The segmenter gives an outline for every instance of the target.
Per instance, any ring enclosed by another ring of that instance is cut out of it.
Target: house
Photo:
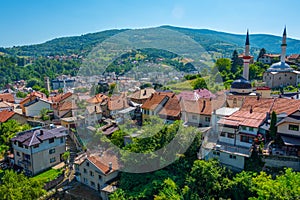
[[[25,124],[27,122],[27,118],[24,116],[20,114],[13,111],[3,110],[4,111],[0,111],[0,123],[3,123],[9,120],[15,120],[21,124]]]
[[[293,54],[289,56],[288,55],[287,59],[289,62],[296,63],[300,63],[300,54]]]
[[[228,117],[240,109],[238,108],[232,108],[226,107],[222,107],[218,109],[215,109],[212,114],[211,120],[211,124],[212,130],[213,132],[217,132],[219,129],[218,125],[218,121],[226,117]]]
[[[158,115],[158,114],[166,104],[170,97],[175,96],[175,94],[174,93],[164,92],[157,92],[153,94],[152,94],[150,98],[146,100],[146,101],[142,106],[142,113],[143,119],[147,119],[150,116]]]
[[[201,98],[212,99],[210,98],[215,99],[216,97],[216,95],[215,95],[208,90],[206,89],[196,89],[198,90],[190,91],[183,91],[177,95],[178,98],[182,98],[184,100],[197,100]]]
[[[63,118],[75,116],[76,114],[76,112],[78,108],[76,104],[71,101],[65,101],[61,103],[60,103],[57,109],[57,115],[59,118]]]
[[[119,166],[117,158],[111,151],[105,151],[101,153],[89,153],[83,154],[77,157],[74,162],[75,166],[75,172],[76,180],[99,192],[103,200],[104,199],[108,199],[108,195],[116,189],[107,191],[107,187],[109,187],[109,183],[117,177],[119,173]]]
[[[182,116],[182,120],[183,120],[185,124],[198,127],[206,127],[210,126],[211,117],[212,113],[212,101],[209,99],[188,100],[186,100],[182,99],[180,103],[181,110]]]
[[[48,169],[53,166],[57,165],[58,163],[62,162],[62,156],[66,149],[66,143],[67,129],[64,127],[55,127],[51,126],[50,129],[40,128],[36,128],[18,133],[15,137],[11,139],[14,156],[14,164],[24,170],[26,174],[32,176],[37,174]]]
[[[11,104],[15,103],[15,99],[13,94],[9,93],[3,93],[1,94],[0,95],[0,101],[4,101],[9,103],[13,103]]]
[[[127,98],[126,93],[121,93],[121,95],[116,96],[112,96],[108,101],[108,110],[111,117],[115,117],[118,112],[125,109],[130,107],[128,103],[128,102]]]
[[[145,103],[148,98],[150,98],[153,93],[155,93],[155,90],[152,88],[144,88],[146,89],[142,89],[135,92],[128,96],[129,99],[135,103],[140,104],[141,104]]]
[[[171,123],[177,120],[180,120],[181,118],[181,112],[180,101],[175,94],[171,96],[163,107],[159,112],[158,114],[160,118],[164,119],[166,123]]]
[[[49,104],[50,102],[45,94],[44,94],[40,92],[33,92],[29,94],[28,93],[27,97],[26,97],[20,102],[20,106],[24,115],[29,116],[31,116],[32,115],[28,115],[28,113],[26,113],[26,110],[25,105],[30,105],[40,101],[35,100],[37,99],[41,99],[45,102],[48,102],[45,104]],[[37,106],[35,104],[34,107],[31,108],[30,111],[34,111],[34,114],[37,114],[32,116],[37,116],[41,113],[39,113],[41,109],[41,108],[38,107],[36,110],[32,109],[33,108]],[[46,105],[46,108],[48,108],[48,105]],[[41,104],[43,104],[42,102]],[[33,113],[29,113],[31,114]]]
[[[102,111],[100,105],[90,105],[92,106],[87,106],[85,112],[85,125],[88,126],[93,126],[97,125],[100,121],[102,117]]]
[[[25,112],[25,116],[33,117],[38,116],[40,116],[40,113],[42,109],[46,109],[49,110],[53,107],[50,106],[52,105],[51,102],[42,98],[35,98],[35,99],[27,103],[23,104],[23,105]]]
[[[73,94],[70,92],[68,92],[64,94],[57,94],[53,96],[49,97],[49,99],[52,103],[52,107],[54,112],[54,116],[57,118],[61,118],[62,116],[61,112],[59,115],[59,109],[60,111],[62,107],[66,107],[65,106],[61,106],[66,102],[73,102]]]
[[[280,60],[280,54],[265,54],[259,58],[258,61],[264,64],[271,64],[275,62]]]
[[[11,103],[4,101],[0,101],[0,111],[6,110],[9,111],[13,111],[14,109],[14,105]]]

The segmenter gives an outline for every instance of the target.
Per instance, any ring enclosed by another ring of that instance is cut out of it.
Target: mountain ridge
[[[16,56],[35,56],[60,55],[81,54],[86,55],[99,43],[110,37],[122,32],[129,30],[136,30],[134,29],[112,29],[93,33],[89,33],[78,36],[69,36],[56,38],[39,44],[27,45],[5,48],[0,48],[0,52]],[[167,25],[163,25],[155,28],[165,28],[171,30],[180,32],[189,36],[205,48],[208,52],[219,53],[223,57],[229,57],[235,49],[242,53],[243,51],[245,40],[245,35],[206,29],[186,28]],[[280,51],[281,37],[279,36],[268,34],[250,34],[251,53],[254,55],[258,54],[259,49],[264,48],[266,49],[268,53],[279,53]],[[287,40],[288,47],[286,53],[291,54],[300,53],[300,40],[289,38]]]

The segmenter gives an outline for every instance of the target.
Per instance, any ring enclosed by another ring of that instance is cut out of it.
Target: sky
[[[285,24],[287,28],[288,37],[300,39],[300,28],[299,13],[300,1],[296,0],[251,0],[247,1],[239,0],[0,0],[0,15],[1,19],[0,28],[0,47],[8,47],[41,43],[58,37],[79,35],[111,29],[136,28],[155,27],[163,25],[169,25],[202,29],[202,28],[241,34],[245,34],[247,27],[251,33],[264,33],[276,35],[281,35]]]

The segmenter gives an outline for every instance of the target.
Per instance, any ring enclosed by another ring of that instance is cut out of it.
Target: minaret
[[[247,33],[245,45],[245,52],[243,58],[243,77],[247,80],[249,80],[249,65],[251,58],[250,53],[250,49],[249,34],[248,30],[247,29]]]
[[[284,29],[282,41],[281,48],[282,52],[281,50],[281,63],[285,63],[286,53],[286,46],[287,48],[286,39],[286,26]]]

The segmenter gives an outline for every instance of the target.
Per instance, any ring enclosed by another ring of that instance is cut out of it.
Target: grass
[[[177,83],[168,85],[165,87],[169,87],[172,90],[179,91],[183,91],[187,90],[188,91],[192,91],[193,89],[191,84],[192,80],[188,80],[186,81]]]
[[[62,170],[50,169],[50,170],[43,172],[39,174],[32,178],[33,180],[37,180],[42,182],[45,183],[53,180],[58,177],[58,176],[62,174]]]

